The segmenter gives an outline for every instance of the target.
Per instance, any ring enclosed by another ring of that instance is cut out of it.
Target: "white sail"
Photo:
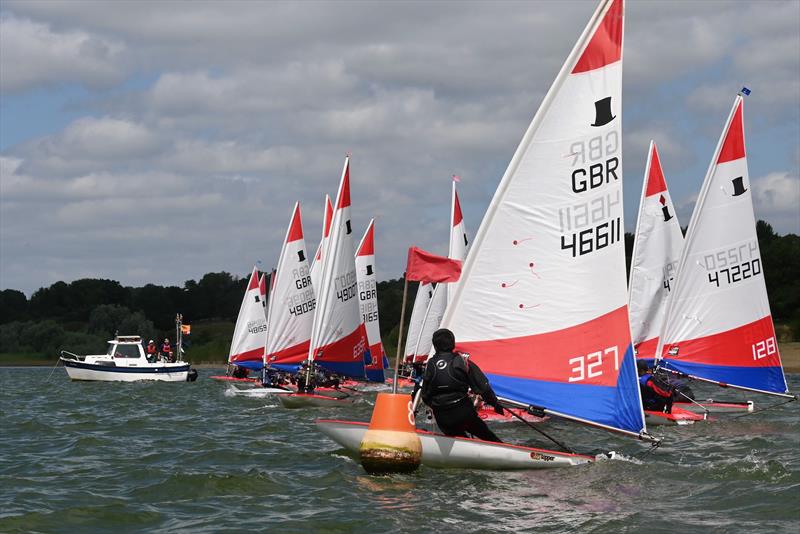
[[[261,274],[259,281],[259,286],[261,297],[262,305],[264,313],[265,320],[266,322],[267,310],[267,301],[268,297],[267,286],[267,279],[266,274]]]
[[[276,269],[274,273],[267,317],[268,334],[266,341],[265,364],[279,367],[294,368],[307,357],[316,302],[310,275],[303,234],[300,204],[296,203],[294,208]]]
[[[450,301],[455,283],[440,283],[436,285],[425,315],[424,321],[417,340],[415,354],[419,356],[430,354],[432,350],[432,335],[439,328],[447,306]],[[468,239],[456,187],[457,182],[453,181],[452,187],[449,246],[448,257],[463,262],[466,257],[468,245]]]
[[[418,286],[414,303],[409,323],[404,352],[404,359],[408,362],[412,362],[420,358],[427,358],[427,353],[418,354],[416,350],[425,317],[428,307],[433,295],[433,285],[429,283],[420,282]]]
[[[503,176],[466,259],[459,282],[442,323],[455,332],[457,349],[469,353],[486,373],[499,396],[522,404],[542,406],[549,411],[609,429],[640,435],[645,428],[628,322],[623,225],[621,112],[623,0],[602,1],[542,103]]]
[[[736,386],[765,392],[783,394],[787,391],[766,290],[754,216],[745,147],[743,124],[743,98],[737,96],[709,168],[687,231],[685,246],[678,265],[678,274],[673,292],[669,300],[658,353],[663,356],[667,367],[692,375]]]
[[[370,380],[384,382],[384,351],[380,331],[377,291],[377,282],[375,262],[374,227],[374,218],[368,225],[367,229],[357,249],[355,260],[361,318],[366,330],[370,356],[369,361],[365,361],[365,368],[367,376]]]
[[[336,372],[355,377],[364,377],[364,354],[367,342],[364,326],[361,321],[350,214],[349,155],[345,161],[333,214],[328,243],[324,247],[322,258],[320,285],[317,295],[317,310],[315,314],[309,351],[309,359]]]
[[[320,287],[321,267],[321,261],[324,249],[328,241],[330,232],[330,227],[333,215],[333,209],[330,197],[326,194],[325,201],[325,209],[323,219],[323,229],[321,239],[311,263],[310,271],[313,287],[317,288]]]
[[[267,328],[259,282],[258,270],[254,267],[248,282],[235,327],[229,354],[229,363],[248,361],[258,361],[263,358],[264,346]]]
[[[683,237],[677,216],[666,185],[656,145],[651,141],[647,161],[631,262],[629,286],[629,313],[633,345],[637,358],[646,359],[655,358],[659,334],[664,321],[667,299],[673,286],[677,265],[683,246]]]

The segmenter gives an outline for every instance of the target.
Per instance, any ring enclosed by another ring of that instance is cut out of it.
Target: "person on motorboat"
[[[149,340],[146,350],[147,361],[151,363],[155,363],[158,358],[158,351],[155,343],[153,339]]]
[[[469,396],[470,390],[481,396],[486,404],[493,406],[498,415],[505,413],[487,379],[479,367],[468,359],[468,355],[455,352],[455,336],[449,329],[438,329],[431,338],[436,352],[428,361],[425,369],[421,391],[422,400],[432,409],[437,424],[446,436],[472,437],[486,441],[502,442],[478,415]]]
[[[163,343],[161,347],[160,354],[167,362],[172,362],[172,351],[170,343],[168,338],[165,338]]]
[[[664,378],[652,371],[645,361],[639,360],[637,363],[637,367],[643,407],[645,410],[671,413],[672,409],[674,392],[675,388]]]

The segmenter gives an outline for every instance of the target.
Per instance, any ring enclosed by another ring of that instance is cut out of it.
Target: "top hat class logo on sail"
[[[597,195],[587,200],[585,198],[600,189],[606,184],[619,182],[618,169],[620,172],[618,155],[620,148],[619,122],[612,110],[612,97],[608,96],[594,102],[595,121],[589,125],[596,128],[604,127],[612,123],[611,130],[591,138],[587,141],[583,140],[572,143],[567,157],[572,158],[571,188],[574,193],[581,196],[581,201],[558,210],[559,221],[562,234],[561,239],[561,249],[570,251],[573,257],[580,256],[600,250],[621,240],[621,190],[617,188],[610,192]]]

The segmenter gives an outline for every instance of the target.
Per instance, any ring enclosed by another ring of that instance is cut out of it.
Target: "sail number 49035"
[[[777,352],[776,340],[773,336],[752,345],[752,354],[754,360],[758,360],[774,354]]]
[[[615,371],[619,369],[619,352],[617,346],[613,346],[604,349],[588,353],[589,354],[577,356],[568,360],[569,364],[573,364],[576,366],[571,368],[571,374],[568,378],[568,382],[576,382],[599,377],[603,375],[603,362],[605,357],[613,357]]]

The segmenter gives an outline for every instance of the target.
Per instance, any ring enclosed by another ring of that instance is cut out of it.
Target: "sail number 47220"
[[[752,345],[752,354],[754,360],[758,360],[774,354],[777,352],[776,340],[773,336]]]
[[[603,375],[603,366],[604,358],[609,358],[613,357],[615,371],[619,369],[619,353],[617,345],[572,358],[567,362],[576,365],[570,369],[572,374],[568,377],[568,382],[576,382],[599,377]]]

